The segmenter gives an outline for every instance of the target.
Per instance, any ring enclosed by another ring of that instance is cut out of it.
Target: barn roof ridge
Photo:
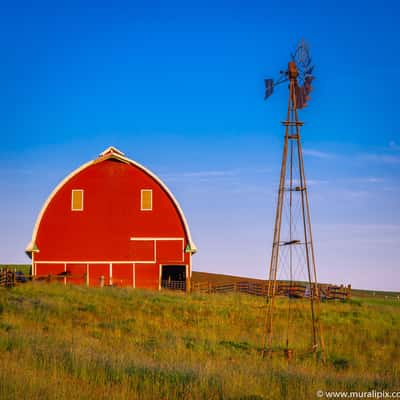
[[[106,149],[101,153],[100,152],[100,156],[105,156],[105,155],[113,153],[114,154],[118,154],[122,156],[125,156],[125,154],[121,151],[115,147],[114,146],[110,146]]]
[[[193,254],[197,252],[197,248],[193,242],[187,221],[180,204],[164,182],[155,174],[139,163],[126,157],[124,153],[119,150],[114,146],[110,146],[100,154],[98,158],[90,161],[82,165],[73,171],[62,180],[53,190],[47,199],[38,216],[36,221],[31,240],[24,251],[29,255],[34,252],[38,252],[39,250],[35,244],[37,232],[42,218],[48,206],[55,195],[69,180],[83,170],[90,166],[99,162],[105,161],[110,158],[115,158],[137,167],[145,172],[153,178],[165,191],[169,196],[175,205],[184,225],[190,249],[189,251]]]

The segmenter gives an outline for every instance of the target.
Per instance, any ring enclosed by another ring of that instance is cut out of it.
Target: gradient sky
[[[280,122],[285,117],[287,92],[283,84],[268,102],[263,101],[263,78],[277,76],[280,69],[284,69],[295,44],[304,37],[311,47],[317,77],[309,106],[300,116],[306,123],[302,130],[319,280],[333,283],[352,283],[353,287],[394,290],[400,290],[400,141],[398,123],[400,83],[400,7],[396,1],[367,2],[363,1],[217,1],[172,1],[54,2],[13,2],[3,6],[0,16],[1,80],[0,131],[2,136],[0,182],[1,263],[28,263],[24,248],[30,239],[34,223],[43,203],[58,181],[112,144],[160,176],[175,194],[183,208],[199,251],[192,261],[196,270],[265,278],[269,264],[283,134]]]

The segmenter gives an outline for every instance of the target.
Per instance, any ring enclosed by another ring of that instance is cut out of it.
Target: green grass
[[[328,357],[326,365],[317,365],[305,351],[309,344],[308,303],[298,299],[294,304],[294,317],[297,328],[289,332],[296,356],[289,366],[279,352],[274,358],[261,359],[260,352],[262,345],[265,303],[263,299],[239,294],[225,295],[202,295],[110,288],[98,289],[36,282],[18,286],[13,289],[0,289],[0,399],[7,399],[271,399],[313,399],[317,390],[399,390],[400,328],[400,302],[381,299],[359,298],[346,303],[323,303],[321,307]],[[278,299],[275,332],[282,336],[286,326],[286,299]],[[285,342],[283,338],[275,343],[277,347]]]

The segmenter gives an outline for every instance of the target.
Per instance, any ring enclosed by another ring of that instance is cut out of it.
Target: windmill
[[[286,70],[280,72],[280,76],[277,80],[265,79],[265,100],[271,96],[275,87],[289,81],[289,95],[286,121],[281,122],[285,128],[284,144],[279,185],[268,285],[265,340],[263,354],[272,353],[278,348],[283,347],[285,356],[289,359],[293,356],[293,346],[297,345],[296,341],[302,335],[294,334],[294,326],[296,322],[295,314],[300,302],[308,301],[307,310],[309,318],[307,323],[311,337],[309,349],[311,353],[324,355],[324,344],[320,321],[319,292],[317,281],[316,267],[307,186],[305,174],[300,132],[303,122],[299,121],[298,110],[302,109],[307,106],[312,88],[313,77],[313,67],[309,48],[303,40],[297,47],[292,55]],[[274,332],[274,316],[276,312],[276,298],[277,294],[284,294],[289,298],[287,308],[287,324],[280,326],[279,331],[280,338],[286,342],[278,347]]]

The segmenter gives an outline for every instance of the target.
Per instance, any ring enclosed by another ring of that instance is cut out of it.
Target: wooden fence
[[[268,292],[268,282],[240,281],[234,281],[230,282],[219,283],[211,282],[192,282],[192,292],[203,293],[207,294],[214,293],[226,293],[233,292],[244,293],[257,296],[262,296],[266,297]],[[276,293],[279,296],[285,296],[293,298],[297,298],[310,297],[314,291],[312,286],[302,283],[277,282]],[[321,299],[336,300],[345,300],[350,298],[351,294],[351,285],[344,286],[344,285],[339,286],[335,285],[318,284],[318,290]]]
[[[3,269],[5,270],[0,270],[0,287],[11,287],[15,286],[16,282],[16,272],[8,269]]]

